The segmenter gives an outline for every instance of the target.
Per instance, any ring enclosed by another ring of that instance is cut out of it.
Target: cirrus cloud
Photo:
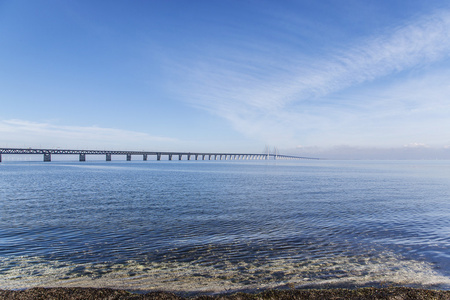
[[[441,116],[435,119],[436,108],[432,106],[439,101],[443,112],[450,111],[445,99],[449,89],[449,73],[439,69],[439,61],[448,64],[450,49],[450,11],[442,10],[433,14],[420,17],[400,26],[387,27],[383,33],[327,50],[328,54],[315,56],[300,54],[289,57],[280,56],[277,51],[257,51],[259,46],[256,42],[251,51],[247,51],[250,46],[222,50],[214,49],[214,56],[208,53],[192,62],[182,62],[175,68],[182,71],[184,82],[179,84],[177,89],[190,104],[208,111],[229,121],[235,129],[250,137],[257,137],[262,141],[284,147],[290,147],[300,142],[312,145],[351,144],[370,144],[371,140],[381,144],[407,143],[423,139],[435,143],[440,137],[428,138],[431,131],[441,126],[450,131],[450,123]],[[414,86],[419,81],[431,82],[432,88]],[[415,112],[409,111],[404,107],[415,107]],[[413,135],[410,130],[411,126],[417,129]],[[275,48],[283,48],[283,45],[277,44]],[[431,81],[437,78],[438,85]],[[255,52],[266,54],[254,55]],[[415,120],[410,117],[413,112]],[[389,82],[383,82],[387,77]]]

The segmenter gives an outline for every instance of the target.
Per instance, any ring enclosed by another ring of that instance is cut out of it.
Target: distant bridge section
[[[111,161],[112,155],[122,155],[126,156],[126,160],[130,161],[132,156],[140,155],[145,162],[150,154],[150,156],[155,156],[158,161],[164,156],[171,160],[178,158],[178,160],[182,160],[183,157],[188,160],[255,160],[282,159],[286,160],[311,159],[318,159],[316,158],[305,157],[268,153],[264,154],[234,153],[219,153],[213,152],[209,153],[199,152],[164,152],[142,151],[121,151],[99,150],[82,150],[60,149],[44,149],[22,148],[0,148],[0,163],[2,160],[2,154],[25,154],[29,155],[36,154],[42,154],[44,162],[50,162],[52,155],[79,155],[79,161],[86,161],[86,155],[105,155],[107,161]]]

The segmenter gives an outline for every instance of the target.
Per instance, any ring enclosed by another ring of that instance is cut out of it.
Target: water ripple
[[[414,168],[405,163],[341,162],[307,162],[293,163],[265,162],[239,163],[165,162],[89,163],[12,164],[3,164],[0,173],[0,288],[19,288],[39,285],[54,286],[106,286],[139,289],[211,290],[244,289],[289,285],[304,286],[327,284],[367,285],[388,282],[404,285],[450,287],[450,211],[449,194],[450,164],[445,162],[438,173],[435,163],[415,162]]]

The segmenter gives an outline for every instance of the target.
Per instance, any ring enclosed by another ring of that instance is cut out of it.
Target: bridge
[[[107,161],[111,161],[112,155],[125,155],[127,161],[131,161],[131,156],[141,156],[145,162],[149,156],[156,156],[156,160],[160,161],[162,157],[167,157],[168,160],[172,160],[174,157],[181,161],[183,157],[188,160],[246,160],[291,159],[318,159],[316,158],[304,157],[288,155],[282,155],[275,153],[258,154],[244,153],[223,153],[185,152],[161,152],[139,151],[121,151],[99,150],[82,150],[60,149],[43,149],[21,148],[0,148],[0,163],[2,160],[2,155],[16,154],[29,155],[38,154],[43,155],[43,162],[50,162],[53,155],[79,155],[79,161],[86,161],[86,155],[105,155]]]

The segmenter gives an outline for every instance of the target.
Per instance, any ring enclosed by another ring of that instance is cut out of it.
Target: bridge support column
[[[187,160],[190,160],[190,156],[192,155],[188,154],[187,156]]]
[[[172,159],[172,154],[169,154],[168,156],[168,160],[171,161]]]
[[[211,160],[211,155],[209,155],[209,160]]]
[[[205,160],[205,155],[202,155],[202,160]]]
[[[126,159],[127,161],[131,161],[131,154],[126,154]]]
[[[112,154],[108,153],[106,155],[106,161],[111,161],[111,155]]]
[[[182,154],[179,154],[179,160],[182,160]]]
[[[195,160],[198,160],[198,156],[200,155],[196,154],[195,156]]]
[[[44,153],[44,162],[50,162],[51,160],[51,153]]]
[[[82,162],[86,161],[86,155],[87,154],[81,153],[79,155],[79,161]]]
[[[2,162],[2,157],[0,153],[0,162]]]
[[[148,154],[143,154],[143,161],[147,161],[147,157],[148,159],[147,155]]]
[[[157,160],[160,161],[161,159],[161,153],[157,153]]]

